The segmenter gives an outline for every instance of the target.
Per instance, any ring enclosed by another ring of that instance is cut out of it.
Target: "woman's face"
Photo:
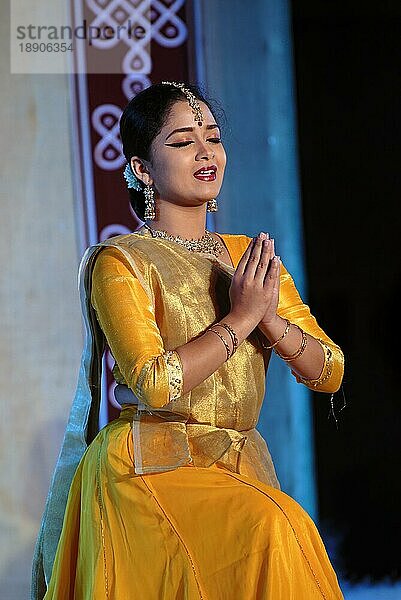
[[[200,102],[203,118],[201,126],[195,121],[193,112],[187,101],[178,101],[173,105],[166,121],[160,132],[153,141],[151,147],[151,162],[146,165],[150,174],[155,189],[159,198],[184,206],[200,206],[218,195],[222,184],[226,161],[226,154],[220,138],[220,131],[210,110],[205,103]]]

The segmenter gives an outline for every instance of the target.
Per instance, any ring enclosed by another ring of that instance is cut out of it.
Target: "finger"
[[[250,255],[244,271],[244,275],[250,279],[254,279],[258,266],[263,245],[263,239],[258,236],[255,243]]]
[[[274,244],[274,238],[271,238],[270,252],[269,257],[269,265],[270,269],[273,264],[273,259],[275,255]]]
[[[242,276],[244,272],[250,255],[252,251],[255,241],[256,238],[252,238],[249,243],[245,251],[239,261],[237,265],[236,272],[238,272]]]
[[[264,280],[263,284],[265,288],[269,288],[273,292],[274,289],[279,289],[280,277],[280,257],[275,256],[271,262],[270,268],[266,274]]]
[[[275,280],[274,281],[273,288],[272,292],[273,296],[277,295],[277,304],[278,302],[279,293],[280,287],[280,278],[281,264],[281,260],[280,256],[276,256],[274,260],[277,260],[277,275]]]
[[[267,269],[268,269],[271,257],[271,247],[272,245],[271,240],[266,239],[263,243],[262,249],[257,267],[256,266],[255,280],[263,284]]]

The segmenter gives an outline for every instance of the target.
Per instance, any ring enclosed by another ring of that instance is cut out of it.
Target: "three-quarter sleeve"
[[[283,264],[281,264],[279,301],[277,313],[281,317],[286,318],[291,322],[296,324],[320,342],[324,351],[324,362],[322,371],[319,377],[313,380],[300,377],[295,371],[291,370],[298,383],[302,383],[312,390],[320,392],[335,393],[340,387],[344,373],[344,355],[340,347],[331,340],[319,325],[316,319],[311,313],[309,306],[303,302],[292,277]]]
[[[179,354],[174,350],[166,350],[155,317],[155,308],[151,299],[126,257],[119,249],[110,246],[102,249],[96,259],[92,274],[91,302],[117,365],[114,372],[118,381],[126,383],[143,403],[154,408],[159,408],[182,396],[183,380],[183,370]]]

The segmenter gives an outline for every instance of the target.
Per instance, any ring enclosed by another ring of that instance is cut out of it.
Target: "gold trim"
[[[301,382],[309,386],[316,388],[318,387],[329,379],[332,373],[333,367],[333,351],[323,340],[319,338],[315,338],[320,342],[323,348],[324,352],[324,363],[322,371],[319,377],[315,379],[308,379],[304,378],[298,374],[298,377]]]
[[[182,395],[183,385],[183,368],[181,360],[179,355],[175,350],[170,350],[165,353],[164,357],[166,364],[168,375],[169,384],[170,400],[171,401],[178,399]]]

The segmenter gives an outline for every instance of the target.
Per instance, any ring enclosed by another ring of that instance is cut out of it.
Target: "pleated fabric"
[[[208,469],[187,465],[174,470],[146,475],[136,475],[133,468],[132,407],[123,407],[119,418],[105,427],[88,448],[75,474],[70,491],[61,539],[57,551],[52,577],[45,599],[99,600],[105,598],[120,600],[254,600],[288,600],[339,599],[343,597],[319,533],[307,513],[285,493],[251,478],[231,472],[217,463]]]
[[[61,534],[45,599],[101,600],[288,600],[343,599],[337,580],[316,526],[304,510],[280,489],[267,446],[256,427],[265,391],[265,379],[271,351],[264,350],[256,330],[244,341],[233,356],[199,386],[171,402],[164,353],[194,338],[229,310],[228,290],[234,269],[188,251],[171,242],[134,233],[107,241],[111,248],[102,249],[93,270],[92,304],[117,364],[113,372],[118,383],[135,393],[151,413],[138,416],[138,405],[124,404],[119,418],[98,432],[85,450],[72,478]],[[278,313],[332,346],[334,360],[330,377],[317,390],[332,394],[341,384],[344,369],[343,352],[324,332],[298,294],[291,276],[282,264]],[[221,233],[235,266],[251,238]]]

